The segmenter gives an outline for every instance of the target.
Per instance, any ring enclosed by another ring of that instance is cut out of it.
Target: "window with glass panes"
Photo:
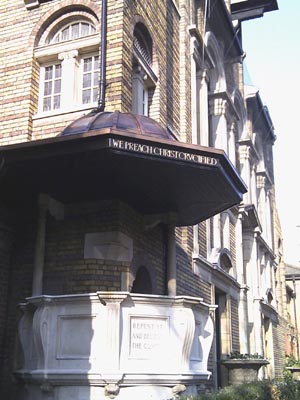
[[[98,94],[99,72],[99,56],[90,56],[82,60],[83,65],[82,78],[82,104],[86,104],[97,101]]]
[[[94,26],[91,24],[87,22],[81,21],[73,23],[72,23],[65,26],[52,36],[49,37],[48,42],[49,43],[57,43],[75,39],[93,34],[96,30]]]
[[[59,109],[61,105],[61,83],[62,69],[61,64],[56,64],[54,65],[48,66],[44,68],[44,81],[43,104],[43,111],[48,111],[52,110]]]

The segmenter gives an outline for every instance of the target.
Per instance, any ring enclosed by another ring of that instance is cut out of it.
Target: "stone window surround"
[[[63,76],[68,76],[68,82],[63,83],[62,93],[69,93],[68,99],[63,100],[63,103],[68,105],[57,110],[53,110],[46,112],[42,111],[42,91],[43,79],[40,79],[39,102],[39,107],[38,112],[33,118],[37,118],[56,115],[74,111],[83,110],[95,107],[97,103],[83,104],[74,101],[77,94],[74,92],[79,92],[79,85],[73,85],[73,81],[80,80],[80,60],[85,56],[98,55],[99,41],[99,36],[97,33],[92,35],[65,42],[58,43],[40,46],[35,49],[34,53],[35,59],[39,62],[41,69],[45,66],[60,60],[63,66]],[[75,88],[71,90],[66,87],[70,81]],[[73,79],[69,78],[73,75]]]

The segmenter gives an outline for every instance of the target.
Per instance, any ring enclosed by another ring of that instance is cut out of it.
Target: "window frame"
[[[99,35],[98,32],[94,34],[71,40],[56,43],[44,44],[35,48],[34,52],[34,56],[39,65],[40,74],[39,79],[39,88],[37,112],[34,117],[35,118],[64,114],[69,112],[93,109],[97,104],[98,101],[84,104],[81,100],[82,91],[81,60],[90,56],[99,56]],[[73,99],[72,104],[67,104],[62,101],[60,109],[45,111],[43,109],[43,96],[44,74],[45,67],[56,64],[60,62],[63,63],[59,58],[61,54],[78,50],[78,57],[77,66],[74,72],[75,79],[76,79]]]
[[[53,105],[54,97],[55,93],[54,92],[49,96],[50,95],[45,95],[45,82],[50,80],[46,79],[46,69],[49,67],[54,67],[59,65],[61,66],[60,81],[62,81],[62,65],[61,61],[57,60],[56,62],[48,63],[45,64],[41,66],[40,71],[40,75],[42,75],[42,79],[40,79],[39,90],[39,108],[40,112],[45,113],[54,111],[56,112],[60,110],[61,109],[62,91],[62,86],[60,82],[60,90],[59,94],[60,98],[60,107],[58,108],[54,108]],[[44,101],[46,97],[50,97],[51,101],[51,109],[49,110],[44,110]],[[55,81],[55,77],[52,77],[51,81],[52,83],[52,88]]]
[[[83,106],[92,104],[95,105],[97,104],[99,93],[100,65],[99,67],[100,58],[99,53],[95,53],[85,54],[81,55],[79,62],[79,66],[78,71],[79,75],[78,82],[78,105],[82,105]],[[85,71],[84,70],[84,60],[90,58],[92,58],[92,69],[91,71],[93,84],[94,82],[94,75],[98,70],[98,77],[96,85],[94,85],[90,86],[91,94],[91,98],[93,98],[94,92],[95,89],[96,93],[96,97],[95,101],[91,101],[90,103],[84,103],[83,100],[83,94],[84,90],[83,83],[83,79]],[[98,68],[96,69],[94,68],[95,64],[95,60],[96,56],[98,59]]]

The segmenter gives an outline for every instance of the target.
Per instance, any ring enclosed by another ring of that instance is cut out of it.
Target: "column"
[[[244,181],[248,184],[251,180],[251,176],[250,157],[250,150],[248,146],[244,145],[243,145],[239,147],[240,162],[241,168],[241,176]],[[244,203],[247,204],[251,204],[251,193],[252,192],[248,191],[244,194]],[[255,184],[256,186],[256,181]]]
[[[64,217],[64,208],[63,204],[57,201],[50,197],[46,194],[39,194],[38,201],[38,211],[37,232],[35,248],[34,268],[33,273],[32,296],[38,296],[43,294],[43,277],[44,267],[45,247],[46,225],[47,213],[52,216],[57,220],[62,220]]]
[[[236,165],[236,148],[235,137],[236,123],[234,122],[230,124],[229,131],[228,153],[228,154],[231,161],[234,166]]]
[[[247,300],[247,293],[248,289],[246,283],[246,278],[244,272],[243,246],[242,217],[240,213],[237,219],[235,228],[236,236],[236,255],[237,275],[237,279],[241,286],[240,288],[239,309],[239,324],[240,346],[240,352],[244,354],[249,353],[248,332],[248,323]]]
[[[167,230],[167,280],[168,296],[172,297],[176,296],[176,248],[175,229],[174,225],[168,225]]]
[[[209,146],[209,126],[208,122],[209,120],[208,97],[208,93],[207,74],[206,70],[200,70],[197,76],[197,81],[200,81],[199,102],[199,115],[198,117],[200,129],[200,145],[205,146]]]
[[[74,104],[74,100],[77,101],[76,96],[77,91],[76,88],[77,79],[76,78],[76,71],[78,67],[78,63],[77,59],[78,55],[78,50],[73,50],[71,51],[63,52],[58,55],[58,59],[62,61],[62,84],[61,93],[62,97],[61,102],[63,108],[67,107],[70,104]]]
[[[34,269],[33,273],[32,296],[37,296],[42,295],[43,287],[43,277],[44,265],[45,243],[46,223],[48,203],[48,196],[40,194],[38,200],[38,211],[37,232],[35,250]]]
[[[134,70],[133,78],[132,83],[132,112],[137,115],[147,115],[146,111],[147,107],[144,107],[144,105],[147,95],[146,97],[145,84],[145,78],[147,78],[147,76],[141,67],[142,66],[137,66]]]
[[[264,238],[266,238],[266,233],[267,229],[266,224],[266,197],[265,180],[265,176],[261,175],[257,175],[257,179],[258,197],[258,212]]]
[[[225,211],[221,214],[223,223],[223,227],[222,231],[223,235],[223,248],[225,248],[229,250],[230,252],[230,220],[229,213]]]
[[[255,205],[256,209],[258,207],[257,192],[256,173],[256,167],[254,166],[252,166],[250,174],[251,178],[249,190],[250,202]]]
[[[198,121],[197,114],[198,116],[199,105],[197,89],[197,67],[194,53],[191,58],[191,96],[192,118],[192,143],[197,145],[199,141],[198,137],[199,135],[198,131],[199,131]]]
[[[255,257],[256,261],[256,270],[253,275],[257,278],[254,282],[255,282],[253,290],[254,297],[253,300],[253,324],[254,332],[255,348],[251,349],[251,353],[257,352],[258,354],[263,355],[263,346],[262,325],[262,321],[261,306],[260,304],[262,299],[259,292],[260,286],[260,260],[261,260],[258,241],[258,233],[255,233],[255,243],[256,253]]]
[[[193,226],[193,256],[199,257],[199,226],[198,224]]]
[[[216,215],[217,216],[212,217],[213,240],[211,252],[211,262],[216,263],[218,260],[221,248],[221,218],[220,214]]]

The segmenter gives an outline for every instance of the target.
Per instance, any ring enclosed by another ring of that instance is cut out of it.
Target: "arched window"
[[[230,253],[227,249],[223,249],[219,257],[218,265],[222,270],[231,276],[235,279],[237,278],[236,273],[236,268],[234,264],[233,266],[232,259]]]
[[[76,22],[70,23],[66,25],[62,28],[57,31],[54,35],[50,35],[47,39],[47,43],[57,43],[75,39],[83,37],[88,36],[95,33],[96,29],[94,25],[86,21],[78,21]]]
[[[157,78],[153,68],[153,41],[147,29],[142,23],[138,22],[135,26],[133,33],[133,71],[132,94],[132,113],[149,116],[149,109],[151,104]]]
[[[134,51],[136,54],[137,59],[141,62],[145,64],[150,68],[152,67],[152,56],[153,46],[152,39],[149,33],[143,24],[139,23],[137,23],[134,30],[134,38],[133,43],[134,47]]]
[[[40,41],[35,49],[35,57],[40,66],[39,106],[38,109],[41,114],[52,114],[95,107],[97,103],[98,93],[99,71],[99,57],[98,52],[99,42],[99,38],[97,34],[98,28],[98,21],[91,15],[86,12],[71,12],[61,17],[50,25],[41,36]]]

